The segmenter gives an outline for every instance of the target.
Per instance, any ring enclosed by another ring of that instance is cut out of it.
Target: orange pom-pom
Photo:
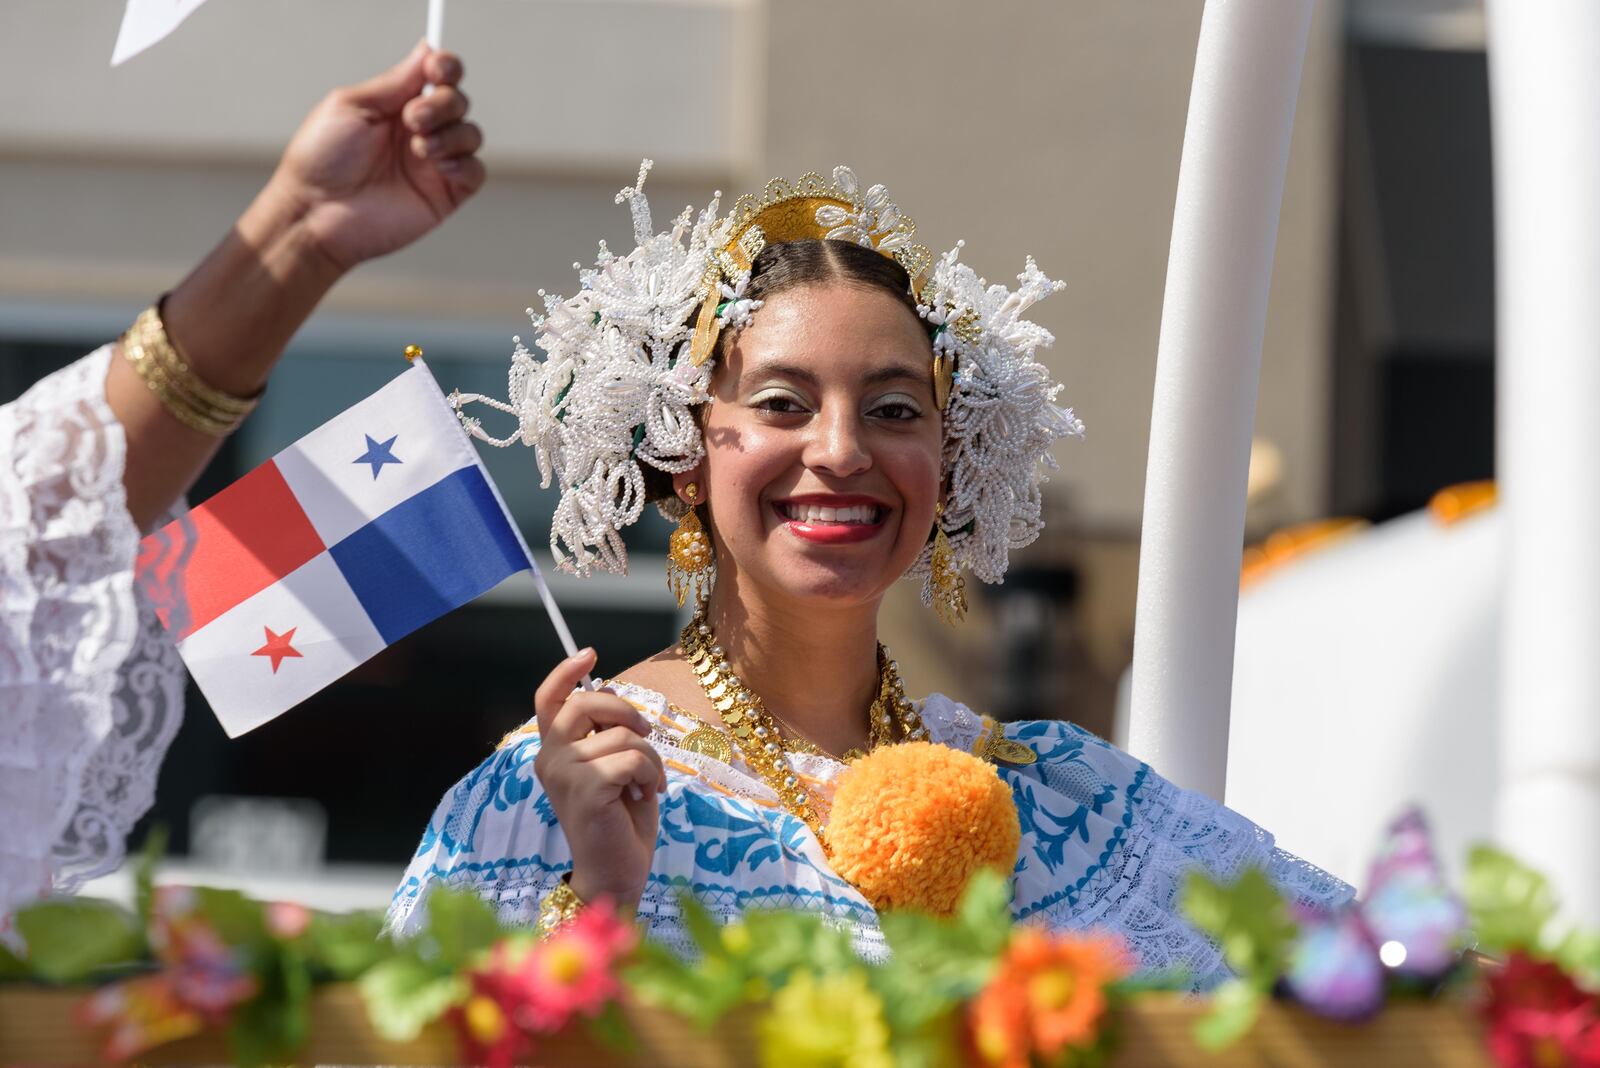
[[[963,751],[924,741],[882,747],[854,763],[839,779],[825,836],[833,868],[879,909],[911,908],[946,917],[954,912],[972,875],[981,868],[995,868],[1007,876],[1013,871],[1020,842],[1020,824],[1011,791],[989,764]]]

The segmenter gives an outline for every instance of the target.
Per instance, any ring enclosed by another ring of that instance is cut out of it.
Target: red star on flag
[[[276,673],[283,659],[288,658],[300,658],[304,655],[292,647],[291,643],[297,628],[291,628],[281,635],[276,633],[269,627],[263,627],[267,639],[266,644],[252,653],[253,656],[266,656],[271,658],[272,672]]]

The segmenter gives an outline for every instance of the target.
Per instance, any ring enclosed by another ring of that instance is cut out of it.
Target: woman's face
[[[700,480],[711,517],[721,583],[732,578],[740,591],[754,587],[806,602],[841,606],[875,602],[915,560],[929,536],[940,491],[941,416],[933,401],[930,342],[924,327],[905,305],[880,290],[847,284],[825,283],[791,288],[768,299],[723,354],[704,419],[706,458],[697,475],[679,475],[676,484]]]

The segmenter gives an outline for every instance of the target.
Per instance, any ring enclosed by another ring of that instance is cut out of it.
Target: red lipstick
[[[814,494],[788,498],[774,503],[774,510],[789,532],[807,542],[822,545],[836,545],[857,543],[873,539],[884,529],[889,510],[881,501],[865,495],[848,495]],[[854,513],[847,519],[824,519],[814,514],[816,509],[850,510]],[[796,512],[811,512],[804,518],[797,517]]]

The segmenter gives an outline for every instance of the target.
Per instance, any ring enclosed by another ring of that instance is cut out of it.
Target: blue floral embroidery
[[[514,747],[497,752],[483,762],[463,779],[452,792],[449,811],[442,825],[436,829],[431,823],[424,835],[424,846],[419,847],[419,854],[435,842],[441,843],[450,856],[475,849],[474,838],[485,811],[492,805],[498,811],[509,811],[534,795],[536,785],[531,767],[537,752],[536,740],[530,739]],[[555,821],[551,810],[547,823],[553,825]]]
[[[1089,840],[1088,822],[1089,806],[1078,804],[1071,813],[1065,815],[1051,811],[1037,801],[1032,783],[1018,783],[1012,788],[1024,834],[1033,836],[1035,853],[1053,874],[1064,862],[1067,844],[1075,837],[1086,844]]]
[[[1049,721],[1028,721],[1013,725],[1006,733],[1009,738],[1029,744],[1039,756],[1038,764],[1058,762],[1072,758],[1081,752],[1085,744],[1083,738],[1071,732],[1067,724]]]
[[[721,836],[695,835],[699,840],[694,856],[697,867],[726,876],[743,866],[753,872],[765,862],[778,860],[779,852],[771,831],[749,806],[730,800],[717,805],[696,791],[684,791],[686,816],[695,829],[727,832]]]

